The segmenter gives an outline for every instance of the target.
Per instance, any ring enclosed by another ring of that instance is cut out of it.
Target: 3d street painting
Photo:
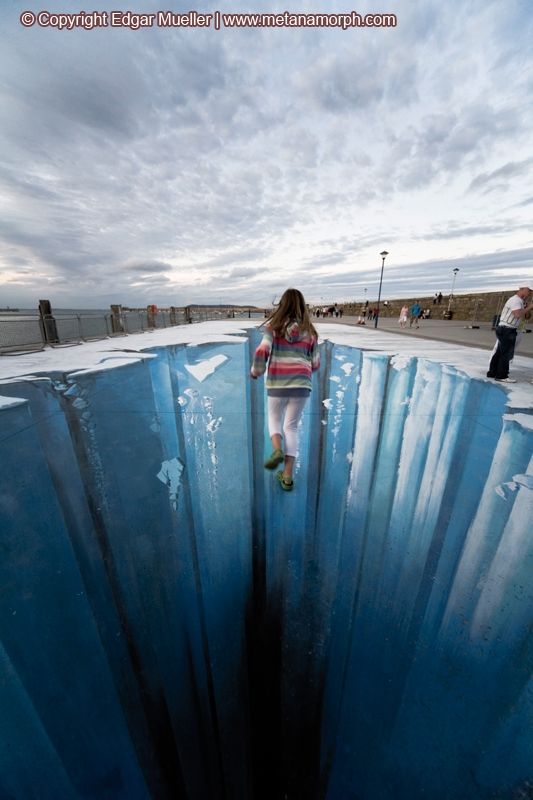
[[[440,360],[373,349],[323,340],[322,363],[303,422],[295,492],[285,494],[262,465],[266,444],[263,383],[249,381],[249,362],[259,332],[241,331],[198,344],[145,342],[143,353],[122,352],[117,339],[92,368],[47,368],[0,384],[0,797],[5,799],[136,798],[352,800],[508,800],[533,796],[533,642],[532,617],[533,419],[530,406],[513,406],[505,390]]]

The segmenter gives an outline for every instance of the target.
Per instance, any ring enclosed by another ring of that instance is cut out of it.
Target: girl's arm
[[[311,351],[311,366],[313,372],[318,370],[320,366],[320,355],[318,347],[318,340],[314,337],[312,346]]]
[[[251,375],[255,378],[265,373],[267,363],[271,353],[273,337],[272,332],[267,328],[260,343],[255,352],[251,368]]]

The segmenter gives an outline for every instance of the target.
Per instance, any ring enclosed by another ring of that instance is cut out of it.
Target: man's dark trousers
[[[514,351],[517,334],[517,329],[506,326],[497,326],[495,330],[498,342],[497,348],[490,362],[489,369],[486,376],[498,379],[508,378],[509,373],[509,363],[512,359],[514,355]]]

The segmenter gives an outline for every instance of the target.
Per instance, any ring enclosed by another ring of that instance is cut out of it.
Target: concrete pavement
[[[422,320],[419,328],[409,328],[408,322],[406,328],[401,329],[396,318],[382,317],[378,323],[378,330],[410,337],[445,341],[443,342],[484,349],[491,351],[496,340],[495,335],[489,323],[479,323],[479,328],[469,328],[466,321]],[[533,357],[533,320],[528,326],[532,332],[523,335],[516,352],[519,356]],[[312,318],[318,322],[329,322],[350,325],[356,325],[357,317],[342,316],[344,318]],[[374,330],[374,321],[366,321],[365,329],[369,331]]]

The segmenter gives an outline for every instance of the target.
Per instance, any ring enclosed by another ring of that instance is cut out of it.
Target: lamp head
[[[389,254],[387,251],[382,251],[380,254],[381,257],[384,258]]]

